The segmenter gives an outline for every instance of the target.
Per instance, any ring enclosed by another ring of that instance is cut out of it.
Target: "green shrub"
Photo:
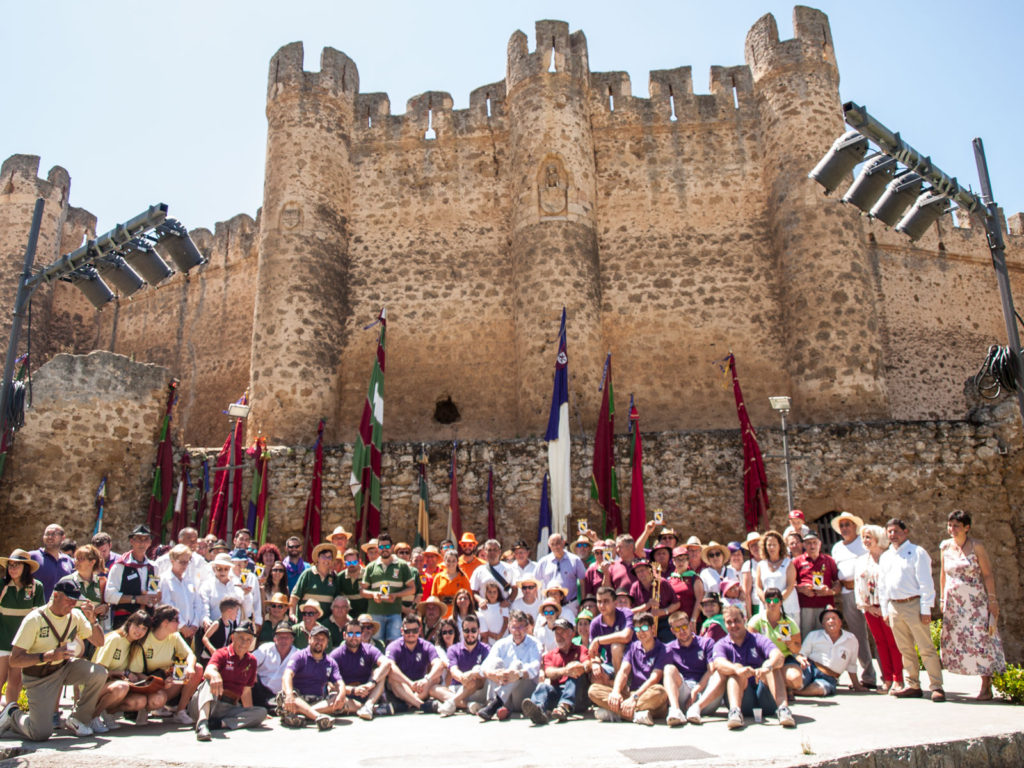
[[[1004,672],[993,676],[992,680],[994,688],[1005,699],[1018,704],[1024,704],[1024,667],[1013,664],[1008,664]]]
[[[942,622],[941,618],[930,622],[929,628],[931,639],[937,653],[940,653],[940,645]],[[924,669],[924,666],[918,651],[917,656],[919,669]]]
[[[21,689],[18,701],[19,708],[26,713],[29,708],[27,697],[24,689]],[[0,695],[6,694],[7,684],[5,683],[0,691]]]

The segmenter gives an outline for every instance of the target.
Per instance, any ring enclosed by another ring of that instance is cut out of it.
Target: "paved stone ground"
[[[669,729],[663,723],[653,727],[598,722],[591,717],[538,728],[525,719],[484,723],[464,713],[444,720],[435,715],[409,714],[363,722],[355,718],[339,719],[333,731],[321,733],[311,726],[300,732],[282,728],[276,720],[253,731],[215,732],[212,743],[198,744],[191,729],[157,722],[143,727],[126,726],[97,738],[75,739],[62,730],[46,744],[36,745],[10,740],[0,741],[0,748],[35,750],[9,762],[32,768],[86,768],[130,763],[135,768],[166,765],[291,767],[322,764],[325,759],[368,768],[421,764],[426,753],[434,764],[442,755],[444,767],[521,768],[557,765],[617,768],[645,764],[685,762],[687,766],[756,765],[786,766],[806,764],[876,749],[992,736],[1024,730],[1024,709],[998,700],[983,705],[969,700],[977,691],[978,679],[946,675],[947,702],[939,705],[926,700],[898,700],[885,696],[847,692],[826,700],[799,699],[793,708],[799,727],[785,730],[776,723],[756,725],[749,721],[743,730],[728,732],[722,711],[701,725]]]

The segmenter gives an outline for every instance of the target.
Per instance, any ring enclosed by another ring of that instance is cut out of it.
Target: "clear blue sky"
[[[557,18],[586,33],[592,71],[627,70],[636,96],[647,96],[648,70],[692,65],[696,91],[707,93],[708,66],[742,64],[745,32],[765,12],[775,13],[783,39],[792,36],[792,5],[778,2],[604,2],[336,2],[194,1],[152,3],[96,0],[92,2],[0,0],[0,105],[0,157],[18,153],[42,155],[41,172],[62,164],[72,175],[71,202],[98,215],[100,232],[160,201],[189,228],[208,227],[241,212],[253,215],[261,204],[266,126],[264,111],[268,60],[280,46],[299,39],[305,43],[306,69],[318,69],[320,48],[328,45],[348,53],[358,65],[362,92],[387,91],[395,114],[403,111],[407,98],[430,89],[451,92],[456,108],[466,108],[471,89],[504,77],[506,42],[520,28],[532,39],[535,19]],[[1024,209],[1024,153],[1018,145],[1024,124],[1022,96],[1024,4],[1009,0],[824,2],[814,3],[829,15],[840,68],[842,98],[859,102],[947,172],[978,189],[970,141],[976,135],[984,138],[996,196],[1008,214]]]

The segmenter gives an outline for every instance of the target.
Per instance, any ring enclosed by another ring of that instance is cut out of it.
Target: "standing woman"
[[[8,558],[0,558],[0,563],[6,570],[0,589],[0,689],[6,682],[7,688],[4,704],[17,701],[22,687],[22,669],[9,666],[12,641],[25,616],[34,608],[45,604],[44,590],[41,582],[32,578],[39,565],[25,550],[15,549]]]
[[[448,608],[444,618],[451,618],[453,614],[453,608],[456,596],[462,591],[472,591],[469,580],[459,566],[458,557],[454,550],[450,550],[445,554],[442,569],[434,576],[431,589],[431,594],[441,599]]]
[[[264,570],[264,577],[261,581],[261,586],[262,604],[264,608],[264,613],[267,613],[268,602],[276,595],[280,594],[289,596],[287,571],[282,561],[276,561]]]
[[[991,676],[1005,670],[1005,658],[997,627],[999,607],[990,560],[982,544],[969,536],[972,516],[964,510],[955,510],[948,517],[947,529],[951,538],[939,544],[943,564],[940,570],[940,587],[943,616],[940,645],[943,667],[956,674],[981,675],[981,689],[975,699],[981,701],[992,700]]]
[[[857,608],[863,612],[869,629],[876,644],[883,682],[877,692],[895,694],[903,688],[903,660],[890,625],[881,614],[879,594],[880,571],[879,560],[888,543],[885,529],[876,525],[863,525],[859,534],[867,551],[854,562],[854,594]]]
[[[782,594],[782,610],[789,616],[800,616],[799,598],[796,589],[796,571],[791,558],[787,556],[787,550],[782,535],[774,530],[769,530],[761,538],[761,550],[764,556],[757,564],[754,573],[755,586],[759,597],[763,603],[766,590],[773,587],[779,589]]]

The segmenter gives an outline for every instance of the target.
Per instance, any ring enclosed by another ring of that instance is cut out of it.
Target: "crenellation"
[[[770,74],[777,76],[788,70],[808,64],[825,65],[833,70],[837,67],[827,16],[819,11],[798,5],[794,10],[794,38],[780,41],[777,23],[772,13],[766,14],[751,27],[745,42],[745,59],[752,72],[755,81]]]
[[[569,25],[564,21],[542,20],[535,24],[535,51],[529,52],[527,36],[517,29],[508,43],[506,85],[510,92],[520,83],[532,77],[543,74],[566,74],[573,78],[586,80],[589,75],[589,65],[586,36],[580,31],[569,34]]]
[[[1024,236],[1024,214],[1018,212],[1008,217],[1007,220],[1008,234],[1016,236]]]
[[[354,110],[354,127],[357,133],[380,128],[382,120],[390,115],[390,99],[387,93],[374,92],[376,93],[360,93],[356,95]]]
[[[440,138],[451,139],[453,134],[452,113],[454,102],[450,93],[439,91],[428,91],[411,97],[407,102],[405,114],[401,116],[403,124],[402,134],[403,138],[433,139]]]

